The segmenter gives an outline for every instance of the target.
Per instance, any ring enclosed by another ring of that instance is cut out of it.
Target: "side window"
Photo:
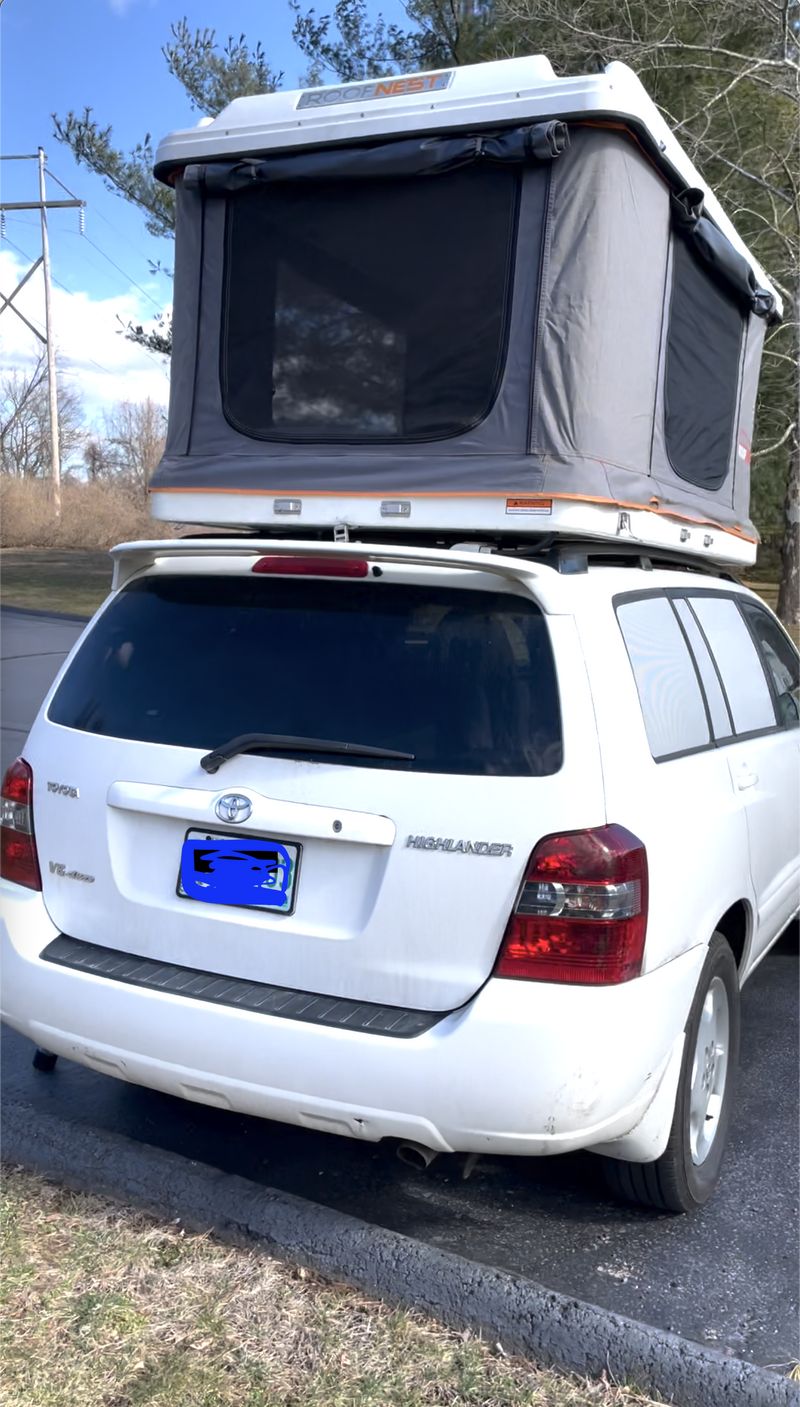
[[[755,637],[760,655],[768,676],[772,682],[775,693],[779,723],[784,727],[796,727],[800,721],[800,661],[797,652],[776,623],[765,611],[752,603],[741,601],[741,607]]]
[[[698,622],[686,600],[679,598],[673,600],[673,605],[687,636],[701,680],[709,710],[715,740],[728,740],[733,734],[732,720],[714,661],[711,655]]]
[[[706,490],[718,490],[728,476],[738,398],[739,364],[745,320],[732,298],[709,275],[681,238],[673,239],[673,279],[667,339],[665,374],[665,435],[668,457],[677,476]]]
[[[701,625],[717,664],[732,714],[735,732],[739,735],[776,726],[776,718],[769,686],[755,644],[735,601],[731,598],[706,595],[688,597],[692,609]]]
[[[633,670],[650,748],[654,759],[658,760],[708,745],[710,740],[707,716],[696,672],[684,637],[669,601],[664,597],[647,597],[621,603],[617,609],[617,615]]]

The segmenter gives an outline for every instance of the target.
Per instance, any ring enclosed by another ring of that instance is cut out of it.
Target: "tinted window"
[[[93,733],[208,750],[242,733],[265,732],[367,744],[415,753],[415,762],[389,761],[389,767],[443,773],[537,775],[555,772],[561,765],[561,730],[553,661],[544,617],[533,603],[503,594],[376,582],[334,582],[240,576],[150,577],[132,583],[109,606],[85,640],[55,696],[48,714],[54,722]],[[347,758],[348,765],[381,766],[374,759]]]
[[[745,320],[729,293],[717,284],[680,237],[673,240],[673,279],[667,342],[665,377],[665,421],[666,449],[673,468],[681,478],[709,490],[717,490],[728,476],[739,390],[739,362]]]
[[[783,726],[793,727],[798,725],[800,705],[800,663],[797,653],[776,622],[763,610],[751,603],[742,602],[742,608],[754,634],[762,660],[773,686],[777,704],[778,719]]]
[[[657,597],[625,602],[618,607],[617,614],[633,669],[651,751],[655,760],[704,746],[710,742],[708,723],[702,695],[687,644],[671,606],[667,598]]]
[[[687,602],[682,599],[674,599],[673,604],[687,636],[694,659],[698,669],[709,710],[715,739],[728,739],[733,731],[732,721],[721,685],[718,673],[697,620]]]
[[[432,176],[376,181],[289,183],[249,189],[229,196],[222,368],[224,411],[236,428],[254,436],[279,439],[427,439],[456,434],[486,416],[496,392],[502,367],[520,168],[485,165]]]
[[[730,598],[697,595],[689,598],[691,606],[701,624],[718,667],[730,707],[736,733],[740,734],[775,726],[775,714],[769,687],[752,638],[735,601]]]

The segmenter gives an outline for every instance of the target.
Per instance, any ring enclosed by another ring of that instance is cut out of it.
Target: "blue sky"
[[[191,27],[214,28],[220,38],[245,33],[251,41],[261,39],[272,68],[285,71],[284,86],[297,86],[306,64],[291,38],[292,16],[286,0],[160,0],[5,0],[0,9],[2,154],[34,153],[40,144],[46,149],[48,169],[86,202],[86,240],[79,236],[77,211],[51,211],[50,232],[53,273],[59,285],[55,307],[58,341],[65,370],[81,383],[91,417],[100,413],[104,402],[150,395],[165,401],[168,388],[164,367],[119,336],[120,321],[150,319],[172,299],[170,279],[150,273],[148,259],[171,263],[171,244],[148,237],[141,217],[132,206],[105,189],[102,180],[76,164],[68,148],[55,141],[51,116],[90,106],[99,122],[112,125],[114,142],[126,150],[150,132],[156,140],[172,128],[192,125],[198,120],[179,84],[169,75],[160,49],[169,37],[171,23],[186,16]],[[38,214],[13,212],[6,216],[6,240],[0,242],[0,287],[7,295],[39,251]],[[7,310],[0,319],[0,365],[20,367],[35,356],[35,340]],[[0,165],[4,201],[36,198],[36,163],[7,161]],[[36,280],[20,296],[20,305],[34,321],[41,321],[41,293]],[[369,9],[403,20],[401,0],[370,0]],[[316,9],[324,14],[332,8],[331,0],[321,0]],[[50,182],[48,196],[57,197],[62,193]]]

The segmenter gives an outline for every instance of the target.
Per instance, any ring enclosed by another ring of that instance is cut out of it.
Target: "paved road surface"
[[[426,1174],[416,1174],[397,1161],[389,1147],[365,1145],[211,1109],[123,1084],[61,1060],[53,1076],[35,1075],[30,1066],[31,1046],[13,1032],[3,1032],[3,1091],[29,1100],[33,1109],[65,1113],[75,1124],[109,1128],[346,1211],[468,1257],[530,1276],[550,1287],[677,1332],[764,1365],[780,1366],[800,1356],[798,1341],[798,979],[797,936],[794,932],[764,964],[744,991],[743,1069],[738,1110],[722,1186],[710,1207],[695,1217],[670,1218],[619,1207],[605,1196],[591,1154],[547,1160],[484,1159],[465,1183],[461,1177],[463,1158],[440,1158]],[[77,627],[7,612],[3,644],[6,705],[2,745],[14,755],[28,722]]]
[[[81,623],[70,620],[49,618],[37,613],[5,608],[0,613],[0,660],[2,664],[2,710],[0,714],[0,762],[3,772],[21,751],[27,734],[43,697],[63,659],[83,628]]]

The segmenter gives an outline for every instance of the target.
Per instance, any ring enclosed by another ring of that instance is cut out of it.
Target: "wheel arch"
[[[744,899],[740,899],[730,906],[715,924],[715,929],[724,936],[733,953],[741,981],[750,947],[753,924],[753,912],[750,904]]]

